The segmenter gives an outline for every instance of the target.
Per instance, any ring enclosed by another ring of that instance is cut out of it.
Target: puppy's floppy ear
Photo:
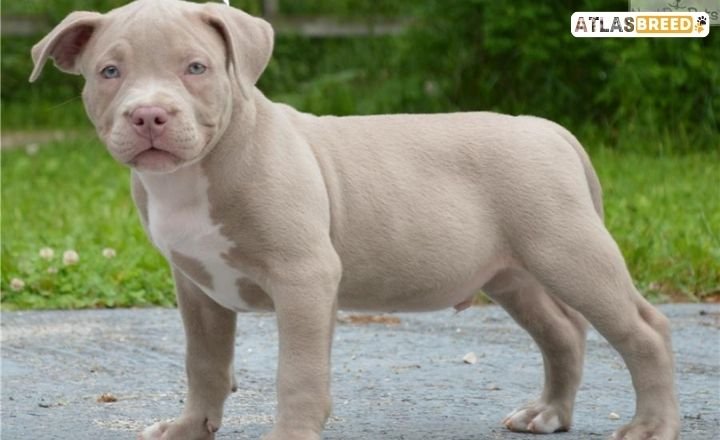
[[[68,73],[80,74],[77,64],[78,58],[98,26],[102,18],[102,14],[93,12],[77,11],[70,14],[47,35],[31,49],[34,66],[29,81],[34,82],[40,74],[48,57],[53,59],[56,66],[61,70]]]
[[[272,53],[274,41],[274,32],[270,24],[266,21],[248,14],[240,10],[218,3],[209,3],[204,5],[203,18],[207,23],[217,29],[220,33],[226,44],[228,59],[234,75],[244,97],[250,100],[252,89],[269,62]]]

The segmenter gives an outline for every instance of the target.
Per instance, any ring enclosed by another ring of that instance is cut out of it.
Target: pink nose
[[[161,136],[170,118],[170,116],[167,111],[160,107],[154,106],[142,106],[135,109],[129,116],[132,126],[139,135],[146,138],[157,138]]]

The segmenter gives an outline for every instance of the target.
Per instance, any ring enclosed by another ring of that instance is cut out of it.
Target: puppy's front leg
[[[323,283],[306,286],[293,285],[276,289],[274,296],[279,335],[279,360],[277,376],[278,407],[276,425],[263,440],[320,440],[322,431],[331,409],[330,382],[330,352],[336,312],[337,281],[328,281]]]
[[[160,422],[145,429],[139,438],[143,440],[211,440],[215,438],[215,432],[220,428],[225,400],[235,386],[232,368],[236,322],[236,313],[220,306],[204,293],[190,280],[176,269],[173,273],[176,285],[178,304],[182,315],[186,337],[186,366],[189,388],[185,406],[182,415],[173,422]]]

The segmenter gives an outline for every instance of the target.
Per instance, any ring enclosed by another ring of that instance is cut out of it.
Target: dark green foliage
[[[307,15],[329,15],[341,17],[364,18],[386,16],[402,16],[406,15],[409,8],[418,3],[418,0],[388,0],[382,1],[370,0],[280,0],[280,10],[283,14],[300,16]]]
[[[539,115],[561,122],[580,135],[623,150],[670,151],[712,150],[717,147],[720,100],[720,39],[713,30],[706,39],[575,39],[569,32],[569,15],[580,10],[627,10],[627,1],[593,1],[559,2],[462,0],[385,1],[359,0],[281,0],[281,13],[296,16],[320,14],[365,21],[384,16],[410,20],[412,24],[403,36],[393,37],[338,39],[313,39],[279,35],[273,63],[259,85],[270,96],[315,113],[353,114],[358,113],[488,110]],[[42,82],[29,87],[25,81],[30,71],[29,49],[36,38],[4,38],[3,43],[3,128],[27,128],[76,125],[84,120],[78,99],[82,81],[46,68]],[[78,8],[108,10],[125,2],[117,0],[43,2],[35,1],[8,3],[5,14],[43,13],[55,24],[70,10]],[[262,9],[258,0],[233,0],[233,4],[256,14]]]
[[[46,16],[52,24],[61,21],[70,11],[80,10],[106,12],[110,10],[128,4],[129,0],[54,0],[51,2],[44,0],[24,0],[21,2],[3,2],[3,14],[18,16],[37,15]],[[248,12],[256,14],[260,12],[260,2],[256,0],[232,0],[232,5]]]

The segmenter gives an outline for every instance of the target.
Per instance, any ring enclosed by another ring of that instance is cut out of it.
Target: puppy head
[[[253,88],[270,59],[273,45],[273,31],[268,23],[238,10],[218,3],[198,4],[175,0],[139,0],[108,13],[72,12],[31,50],[35,65],[29,81],[36,80],[49,57],[61,71],[85,76],[85,84],[82,95],[87,113],[114,158],[142,172],[169,172],[202,159],[216,144],[228,127],[233,112],[252,110]]]

